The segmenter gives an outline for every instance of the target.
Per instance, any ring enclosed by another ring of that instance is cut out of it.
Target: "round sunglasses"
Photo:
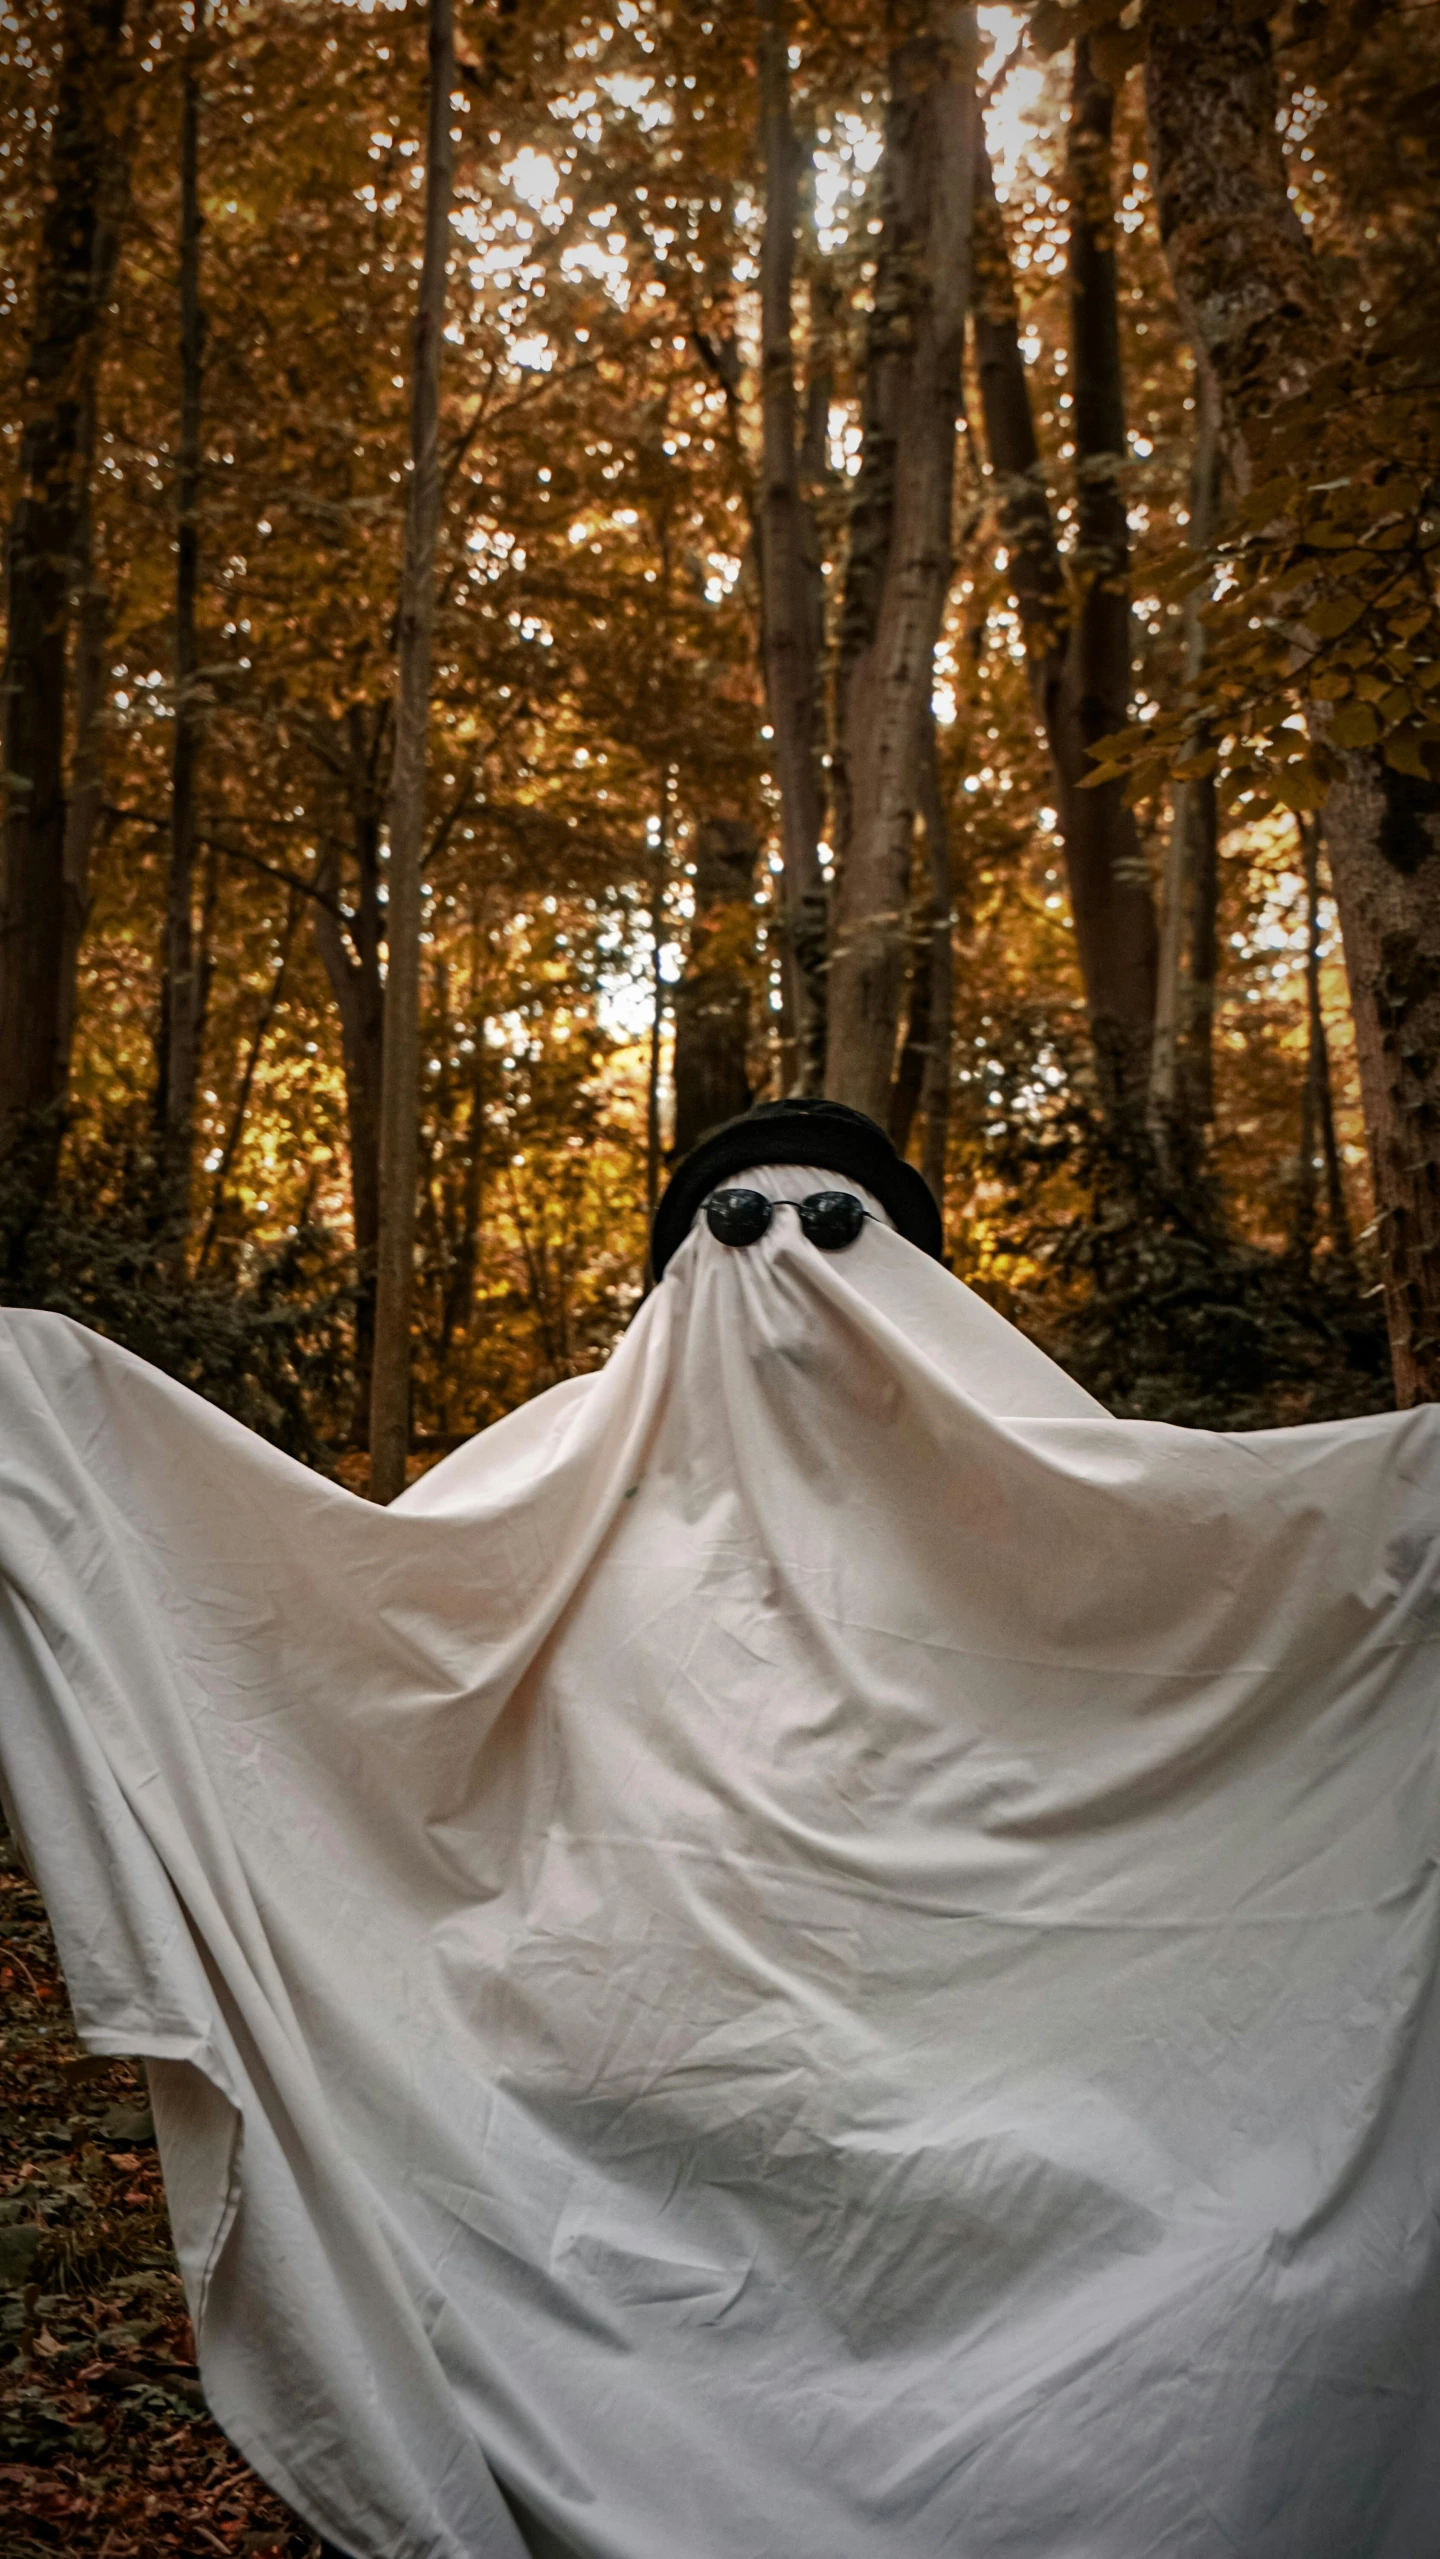
[[[777,1208],[794,1207],[806,1239],[822,1251],[835,1252],[856,1242],[867,1219],[873,1215],[852,1192],[822,1191],[799,1200],[772,1200],[756,1190],[735,1186],[714,1192],[705,1204],[705,1216],[711,1234],[726,1246],[743,1247],[756,1243],[769,1227]]]

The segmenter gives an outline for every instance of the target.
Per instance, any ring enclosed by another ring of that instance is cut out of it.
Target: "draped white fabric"
[[[827,1257],[784,1211],[748,1251],[693,1233],[601,1375],[560,1386],[472,1442],[383,1512],[321,1481],[128,1355],[53,1316],[0,1316],[0,1714],[7,1800],[52,1912],[84,2042],[149,2058],[166,2176],[209,2397],[224,2427],[280,2492],[358,2559],[1383,2559],[1433,2559],[1440,2542],[1440,1794],[1436,1769],[1440,1414],[1226,1437],[1113,1420],[962,1286],[879,1224]],[[745,1179],[790,1198],[838,1181],[781,1167]]]

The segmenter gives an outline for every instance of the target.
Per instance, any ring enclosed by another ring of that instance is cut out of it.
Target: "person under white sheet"
[[[0,1747],[7,1803],[52,1912],[83,2042],[148,2058],[170,2205],[211,2407],[266,2480],[353,2559],[1265,2559],[1433,2559],[1440,2502],[1440,1794],[1436,1763],[1440,1424],[1433,1410],[1232,1436],[1115,1420],[941,1266],[934,1220],[878,1131],[831,1106],[781,1106],[725,1132],[679,1171],[656,1224],[657,1284],[602,1372],[566,1383],[484,1432],[381,1512],[304,1470],[136,1359],[51,1315],[0,1315]]]

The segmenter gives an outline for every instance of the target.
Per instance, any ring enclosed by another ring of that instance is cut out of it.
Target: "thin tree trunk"
[[[7,634],[3,677],[4,832],[0,844],[0,1151],[26,1137],[37,1189],[53,1180],[72,1005],[66,985],[67,943],[64,758],[70,584],[81,507],[85,386],[101,304],[97,285],[96,226],[111,170],[113,140],[129,123],[123,55],[125,0],[65,0],[61,18],[61,62],[50,148],[50,193],[42,231],[25,380],[26,418],[20,452],[19,490],[7,543]]]
[[[647,1218],[653,1219],[659,1194],[662,1153],[660,1111],[661,1058],[666,997],[662,961],[666,898],[669,880],[671,773],[668,765],[662,774],[656,838],[651,854],[649,912],[652,952],[651,1001],[647,1065],[646,1128],[646,1186]]]
[[[204,1272],[218,1238],[229,1180],[242,1138],[259,1061],[282,1000],[301,904],[301,892],[291,889],[276,964],[254,1028],[239,1081],[229,1123],[212,1183],[210,1207],[198,1257],[197,1270]]]
[[[199,51],[205,27],[205,0],[192,0],[192,29],[182,81],[180,284],[181,407],[176,486],[175,705],[164,980],[163,1075],[160,1104],[162,1250],[173,1269],[183,1268],[189,1231],[201,1014],[201,957],[195,922],[196,778],[201,740],[197,624],[199,545],[198,525],[205,320],[200,297],[199,149],[201,104]]]
[[[793,1045],[791,1081],[799,1092],[816,1092],[823,1077],[825,892],[818,851],[823,822],[823,788],[819,752],[821,634],[815,530],[801,487],[793,340],[793,302],[800,154],[790,110],[788,54],[790,11],[787,0],[762,0],[760,50],[762,144],[766,175],[765,227],[761,257],[761,351],[762,475],[758,520],[765,683],[781,817],[785,998]]]
[[[909,950],[907,1015],[890,1091],[888,1128],[892,1143],[899,1154],[906,1155],[919,1105],[930,1047],[933,974],[932,896],[928,844],[917,842],[915,849],[915,875],[907,925]],[[919,876],[919,865],[923,862],[923,877]]]
[[[991,165],[982,134],[977,147],[973,334],[984,431],[996,501],[997,528],[1007,555],[1007,575],[1025,643],[1027,674],[1036,718],[1045,733],[1059,788],[1060,694],[1070,616],[1064,575],[1036,433],[1025,360],[1021,349],[1018,306],[1003,217],[995,195]]]
[[[473,1320],[479,1260],[479,1244],[483,1181],[485,1077],[485,1025],[488,1011],[487,972],[482,956],[486,948],[480,895],[472,902],[470,978],[468,1017],[471,1047],[466,1076],[467,1117],[458,1237],[442,1310],[441,1371],[446,1430],[454,1428],[449,1351],[457,1336],[468,1336]]]
[[[827,1092],[885,1123],[888,1117],[906,954],[906,913],[925,721],[932,693],[934,656],[952,569],[951,516],[965,312],[968,298],[975,128],[975,23],[973,10],[941,0],[916,0],[905,35],[892,51],[882,175],[882,232],[868,339],[862,463],[856,486],[837,679],[836,793],[837,857],[828,999]]]
[[[953,993],[952,924],[948,840],[940,788],[933,710],[927,719],[919,781],[919,810],[923,836],[917,848],[916,875],[912,902],[909,1012],[892,1090],[889,1127],[892,1141],[900,1154],[908,1152],[917,1113],[924,1115],[924,1171],[942,1206],[951,1060]]]
[[[1198,357],[1215,372],[1228,459],[1242,493],[1253,483],[1255,450],[1277,405],[1305,391],[1339,334],[1310,243],[1291,201],[1276,120],[1276,88],[1268,23],[1239,0],[1218,0],[1181,26],[1158,13],[1149,21],[1146,76],[1151,162],[1162,235],[1179,302]],[[1377,750],[1348,752],[1322,816],[1345,950],[1377,1209],[1384,1292],[1397,1397],[1402,1406],[1440,1397],[1440,785],[1393,771]],[[1323,735],[1325,705],[1311,705],[1312,724]]]
[[[1203,1131],[1213,1117],[1213,1041],[1218,873],[1218,803],[1213,775],[1180,779],[1173,785],[1171,824],[1166,850],[1150,1099],[1153,1133],[1163,1160],[1188,1166],[1198,1157]],[[1191,468],[1189,546],[1196,554],[1207,552],[1214,540],[1218,516],[1219,482],[1218,420],[1211,376],[1196,370],[1196,443]],[[1200,611],[1207,591],[1199,586],[1188,595],[1185,606],[1184,675],[1187,688],[1196,686],[1204,667],[1206,634]]]
[[[379,1218],[379,1140],[384,1038],[384,981],[381,968],[380,825],[375,772],[387,726],[383,709],[367,724],[365,705],[353,704],[345,715],[347,799],[356,869],[355,904],[347,927],[341,920],[341,867],[333,844],[319,867],[311,909],[312,930],[339,1015],[347,1110],[347,1127],[356,1272],[354,1438],[363,1445],[368,1439]]]
[[[78,448],[79,502],[72,585],[76,624],[74,661],[75,731],[63,850],[65,910],[61,962],[60,1067],[63,1089],[67,1091],[75,1030],[78,960],[89,913],[91,865],[104,811],[104,717],[108,701],[111,599],[97,562],[93,479],[98,426],[100,352],[128,199],[134,132],[134,83],[130,84],[125,119],[116,127],[115,148],[107,156],[94,230],[93,275],[96,321],[86,340]]]
[[[1073,428],[1075,451],[1075,541],[1071,564],[1075,601],[1059,704],[1060,763],[1068,806],[1062,811],[1075,927],[1084,969],[1102,1094],[1112,1108],[1144,1106],[1154,1020],[1157,940],[1152,893],[1136,823],[1118,782],[1089,786],[1093,747],[1128,721],[1131,671],[1128,515],[1122,477],[1126,454],[1124,387],[1118,320],[1115,232],[1111,176],[1113,93],[1093,68],[1088,37],[1076,39],[1067,145]]]
[[[1190,882],[1188,980],[1184,1018],[1184,1046],[1181,1062],[1185,1117],[1198,1136],[1212,1125],[1215,1113],[1215,1025],[1218,989],[1220,853],[1218,796],[1213,776],[1204,776],[1187,785],[1186,827],[1189,845]]]
[[[1072,367],[1077,475],[1076,599],[1067,590],[1035,429],[1004,224],[984,148],[977,159],[977,279],[974,335],[983,420],[1011,589],[1025,642],[1032,703],[1049,747],[1081,977],[1106,1106],[1128,1109],[1147,1062],[1154,1001],[1156,934],[1153,901],[1135,823],[1117,789],[1085,790],[1092,740],[1124,724],[1129,679],[1127,526],[1118,473],[1124,442],[1109,175],[1109,93],[1089,76],[1088,57],[1077,65],[1070,134]]]
[[[675,1155],[682,1156],[710,1129],[748,1109],[752,1096],[747,1068],[755,949],[755,875],[760,849],[756,827],[742,818],[709,818],[697,827],[694,846],[694,910],[684,968],[674,994]]]
[[[451,93],[455,80],[453,0],[429,0],[429,95],[424,252],[414,334],[411,420],[412,454],[399,619],[399,693],[389,821],[390,842],[375,1343],[370,1416],[371,1496],[387,1502],[405,1487],[410,1430],[411,1366],[410,1332],[418,1160],[419,974],[427,739],[430,703],[435,561],[440,516],[439,396],[452,180]]]
[[[934,712],[928,722],[921,773],[920,812],[925,831],[931,890],[929,1043],[920,1097],[925,1122],[921,1169],[943,1215],[953,1057],[954,960],[953,955],[953,896],[949,834],[941,788]]]

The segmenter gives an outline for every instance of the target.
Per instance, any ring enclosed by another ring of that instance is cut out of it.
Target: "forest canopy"
[[[0,869],[0,1299],[59,1307],[152,1357],[300,1455],[365,1488],[375,1414],[399,1479],[536,1390],[601,1361],[643,1294],[648,1212],[677,1152],[752,1098],[823,1091],[880,1117],[941,1198],[951,1264],[1121,1412],[1227,1427],[1301,1420],[1440,1394],[1440,662],[1436,609],[1440,12],[1370,0],[1097,0],[972,10],[941,0],[613,0],[14,0],[0,10],[1,432],[7,528],[3,865]]]

